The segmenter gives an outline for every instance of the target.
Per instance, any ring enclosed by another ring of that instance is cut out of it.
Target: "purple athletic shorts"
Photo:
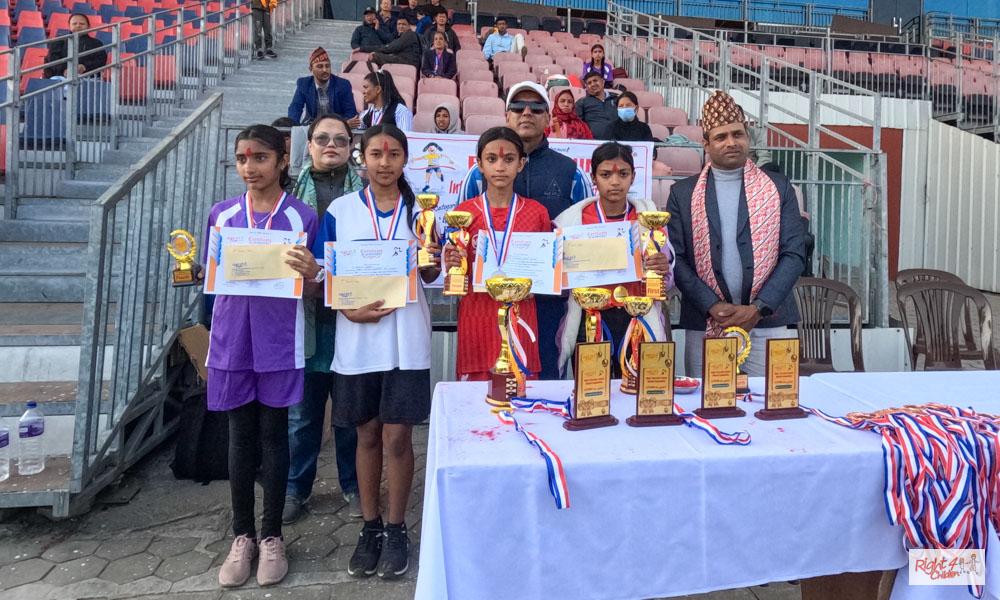
[[[304,376],[304,369],[298,369],[269,372],[258,372],[251,370],[242,370],[234,371],[209,368],[207,387],[207,408],[212,411],[227,411],[256,400],[265,405],[274,408],[288,407],[301,401],[303,396]]]

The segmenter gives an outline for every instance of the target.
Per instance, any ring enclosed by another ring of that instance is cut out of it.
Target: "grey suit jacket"
[[[774,327],[798,323],[799,315],[791,292],[805,265],[805,232],[794,191],[789,181],[780,174],[767,172],[776,185],[780,195],[780,234],[778,261],[768,280],[762,286],[757,297],[773,311],[772,315],[758,323],[757,327]],[[671,189],[667,208],[672,215],[668,227],[670,239],[676,253],[675,284],[682,294],[680,328],[701,330],[705,328],[709,308],[721,299],[696,273],[692,236],[691,199],[698,176],[693,176],[676,183]],[[737,304],[749,304],[754,264],[745,189],[741,193],[738,220],[738,246],[744,273],[742,289],[735,294],[726,287],[722,272],[719,215],[713,177],[709,174],[706,192],[706,209],[710,231],[712,265],[725,301]]]

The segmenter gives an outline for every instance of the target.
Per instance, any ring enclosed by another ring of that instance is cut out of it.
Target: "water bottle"
[[[5,428],[0,427],[0,483],[8,479],[10,474],[10,467],[9,430]]]
[[[42,472],[45,466],[44,444],[43,440],[44,428],[44,416],[38,408],[36,402],[32,401],[27,403],[27,409],[18,422],[19,452],[18,471],[19,475],[33,475]]]

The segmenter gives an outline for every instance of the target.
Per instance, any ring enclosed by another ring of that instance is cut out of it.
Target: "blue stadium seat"
[[[70,11],[66,8],[57,0],[46,0],[41,9],[43,16],[47,21],[53,13],[70,13]]]
[[[95,77],[85,77],[80,80],[77,98],[78,115],[86,120],[111,115],[111,89],[110,84]]]
[[[100,8],[100,12],[102,19],[106,23],[110,23],[113,16],[123,16],[122,12],[117,9],[114,5],[102,5]]]
[[[16,16],[19,13],[23,10],[28,10],[33,11],[38,10],[36,3],[32,0],[17,0],[13,11]]]
[[[73,5],[72,12],[75,13],[93,15],[97,14],[90,5],[89,3],[85,2],[77,2]]]
[[[96,39],[100,40],[104,45],[109,45],[113,42],[113,37],[112,32],[108,31],[98,31],[95,35]]]
[[[11,46],[10,39],[10,34],[9,27],[4,26],[0,28],[0,46],[9,47]]]
[[[158,14],[157,19],[159,21],[163,21],[163,24],[167,26],[175,26],[177,19],[175,13],[171,12],[166,12]]]
[[[125,8],[124,15],[126,17],[136,17],[147,16],[142,7],[131,5]]]
[[[29,27],[21,30],[18,35],[17,45],[25,45],[31,43],[44,41],[46,37],[44,29],[35,27]]]
[[[124,46],[124,51],[137,54],[149,50],[148,38],[144,37],[135,37],[125,41]]]
[[[63,87],[59,82],[48,79],[33,79],[28,81],[26,94],[46,90],[37,95],[24,99],[24,125],[21,135],[21,139],[23,147],[34,148],[42,147],[51,148],[61,146],[65,138],[65,100],[63,92]]]

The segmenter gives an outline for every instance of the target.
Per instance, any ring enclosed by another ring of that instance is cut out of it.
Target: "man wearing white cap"
[[[546,208],[553,219],[572,204],[593,195],[593,188],[588,175],[578,167],[574,160],[550,148],[544,132],[551,119],[549,98],[544,88],[537,83],[524,81],[513,85],[508,92],[506,107],[507,126],[514,130],[523,142],[529,159],[514,183],[514,193],[536,200]],[[557,329],[565,311],[565,299],[551,296],[536,296],[539,328],[539,345],[541,364],[540,379],[558,379],[558,350],[556,346]],[[485,188],[483,177],[477,166],[472,166],[462,185],[458,203],[481,195]]]

